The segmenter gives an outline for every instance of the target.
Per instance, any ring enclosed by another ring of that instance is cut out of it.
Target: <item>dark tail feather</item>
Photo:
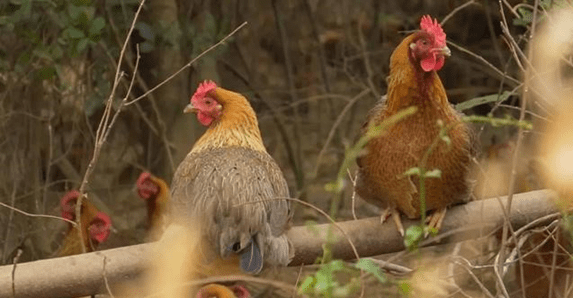
[[[262,269],[263,265],[263,257],[260,249],[256,242],[251,240],[251,243],[241,255],[240,258],[240,266],[243,271],[250,274],[255,274],[259,273]]]

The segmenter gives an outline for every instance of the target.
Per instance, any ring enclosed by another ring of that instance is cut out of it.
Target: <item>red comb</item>
[[[151,177],[151,174],[148,172],[142,172],[137,180],[136,185],[138,186],[142,185],[143,182]]]
[[[193,98],[198,97],[196,98],[201,98],[205,96],[207,92],[208,92],[216,88],[218,86],[214,82],[209,80],[205,80],[205,81],[199,84],[199,86],[196,91],[192,97]]]
[[[446,42],[446,35],[443,30],[441,26],[436,19],[431,20],[433,19],[428,15],[426,15],[421,18],[420,25],[421,30],[425,31],[434,36],[436,43],[440,46],[445,46]]]
[[[62,198],[60,202],[61,206],[65,206],[70,200],[77,199],[81,194],[76,190],[72,190],[68,192],[62,197]]]
[[[62,217],[71,220],[73,220],[75,216],[74,211],[70,209],[69,202],[73,200],[78,200],[76,199],[82,195],[76,190],[72,190],[68,192],[62,197],[62,198],[60,202],[61,212]]]
[[[110,233],[111,224],[111,220],[109,216],[105,213],[101,212],[98,212],[90,224],[90,229],[92,229],[91,225],[95,223],[99,222],[103,223],[103,227],[99,228],[100,229],[95,230],[95,234],[93,236],[98,243],[101,243],[105,241],[108,237]],[[93,229],[89,232],[94,232]]]
[[[111,226],[111,220],[109,216],[105,213],[100,211],[99,213],[98,211],[94,219],[98,219],[102,221],[107,229],[109,227]]]

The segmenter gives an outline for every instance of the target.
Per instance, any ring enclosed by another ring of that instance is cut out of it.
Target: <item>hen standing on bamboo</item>
[[[430,227],[439,229],[448,206],[467,201],[470,194],[468,178],[472,147],[470,128],[461,121],[461,116],[449,103],[443,86],[437,72],[444,65],[445,57],[450,55],[450,51],[446,44],[446,35],[437,20],[432,20],[430,16],[423,16],[420,23],[421,30],[407,36],[393,52],[390,59],[387,100],[380,102],[370,111],[367,122],[360,133],[364,135],[370,126],[378,124],[403,109],[413,106],[417,107],[416,113],[403,119],[366,145],[367,152],[357,160],[359,169],[355,191],[364,199],[385,209],[382,216],[383,222],[391,214],[400,233],[405,234],[400,219],[400,212],[412,219],[420,218],[420,208],[419,177],[403,175],[408,169],[419,166],[423,156],[428,150],[442,128],[450,128],[447,133],[451,144],[441,141],[430,154],[425,168],[429,170],[438,169],[442,172],[439,178],[425,178],[425,199],[426,209],[435,211],[428,217]]]
[[[60,249],[57,253],[58,256],[66,256],[80,254],[84,251],[82,244],[86,252],[90,252],[95,250],[99,244],[103,243],[109,237],[111,226],[111,221],[108,215],[100,211],[85,198],[83,198],[80,215],[81,217],[82,239],[80,240],[78,232],[71,223],[69,223],[67,232]],[[69,220],[76,221],[75,207],[78,199],[81,195],[78,191],[72,190],[65,194],[60,203],[62,212],[62,217]]]
[[[255,113],[246,98],[240,94],[220,88],[211,81],[201,83],[184,112],[195,112],[199,122],[208,128],[176,170],[171,186],[171,210],[175,219],[198,220],[203,230],[203,238],[208,247],[203,249],[204,264],[224,264],[204,271],[220,271],[210,275],[234,274],[238,272],[225,272],[223,267],[240,269],[247,273],[255,274],[261,271],[264,262],[273,265],[287,265],[293,257],[294,250],[285,233],[289,227],[292,216],[288,200],[289,196],[287,184],[279,167],[264,147]]]

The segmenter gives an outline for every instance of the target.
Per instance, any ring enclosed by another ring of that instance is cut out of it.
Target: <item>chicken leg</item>
[[[395,224],[398,231],[403,238],[404,235],[404,229],[400,218],[400,214],[398,210],[395,209],[397,208],[392,207],[388,207],[383,211],[381,215],[380,222],[383,223],[391,216]]]
[[[445,217],[447,209],[447,207],[445,207],[436,210],[429,215],[426,219],[426,223],[427,223],[429,228],[432,229],[432,228],[436,230],[437,231],[439,231],[442,225],[443,220]]]

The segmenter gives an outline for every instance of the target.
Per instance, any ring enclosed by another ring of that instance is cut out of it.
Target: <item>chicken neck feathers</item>
[[[246,98],[240,94],[217,87],[213,93],[215,98],[223,107],[223,112],[220,118],[211,125],[193,147],[192,152],[198,152],[215,148],[236,146],[248,148],[257,151],[266,152],[261,136],[256,115]]]

